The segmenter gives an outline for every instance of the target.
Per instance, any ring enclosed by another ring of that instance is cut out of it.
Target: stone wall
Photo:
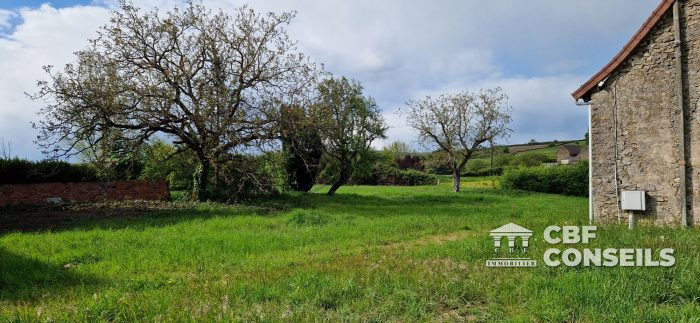
[[[658,24],[621,67],[606,80],[604,86],[592,95],[592,129],[594,213],[596,218],[605,221],[617,220],[618,213],[615,174],[617,169],[618,190],[643,190],[648,192],[647,199],[648,211],[637,215],[640,221],[651,221],[657,224],[679,225],[681,209],[679,170],[682,164],[678,123],[677,71],[675,57],[675,41],[673,23],[673,11],[669,10]],[[700,57],[696,53],[700,48],[700,35],[696,32],[700,23],[700,0],[683,1],[681,22],[687,42],[684,51],[684,74],[686,86],[686,150],[688,165],[687,186],[689,222],[700,220],[692,216],[692,208],[700,202],[700,196],[694,193],[700,191],[699,168],[694,166],[700,162],[700,149],[692,149],[693,145],[700,144],[700,127],[697,123],[696,105],[691,103],[699,101],[698,88],[700,84]],[[627,221],[627,215],[620,211],[621,221]]]
[[[48,199],[59,198],[66,202],[89,202],[109,200],[166,200],[170,197],[167,181],[145,181],[133,180],[131,181],[119,181],[107,183],[92,182],[60,183],[19,184],[7,185],[0,185],[0,205],[39,204],[46,204]]]

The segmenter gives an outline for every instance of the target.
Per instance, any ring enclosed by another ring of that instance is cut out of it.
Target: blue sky
[[[22,7],[37,7],[42,4],[47,3],[55,7],[59,8],[72,6],[79,5],[88,5],[94,2],[93,1],[87,0],[80,1],[74,0],[54,0],[50,1],[30,0],[5,0],[0,3],[0,8],[7,9],[12,9]]]
[[[569,94],[607,62],[636,31],[660,0],[586,0],[498,0],[490,1],[464,0],[419,1],[387,0],[381,2],[369,0],[268,0],[249,2],[254,9],[268,11],[297,10],[298,16],[289,28],[290,35],[299,42],[299,48],[333,73],[357,79],[365,85],[366,93],[376,98],[390,127],[388,141],[401,140],[416,146],[415,135],[395,112],[405,101],[426,95],[465,89],[500,86],[509,94],[513,112],[513,136],[502,143],[521,143],[531,139],[542,140],[582,138],[587,128],[586,110],[576,106]],[[61,66],[71,61],[73,52],[85,46],[85,40],[93,35],[97,27],[107,21],[113,0],[53,1],[0,1],[0,94],[0,136],[11,142],[15,155],[35,159],[43,158],[32,142],[36,134],[31,126],[42,103],[29,101],[23,93],[34,90],[36,81],[43,78],[41,65]],[[178,4],[180,0],[134,0],[138,6],[166,9]],[[228,10],[244,2],[225,0],[203,0],[206,6]]]

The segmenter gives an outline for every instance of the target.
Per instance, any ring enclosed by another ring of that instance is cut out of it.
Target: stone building
[[[567,144],[568,145],[562,145],[557,152],[557,162],[561,164],[571,164],[575,162],[577,158],[581,153],[581,148],[575,145],[571,145]]]
[[[685,225],[700,224],[700,108],[700,0],[663,0],[641,28],[610,63],[572,94],[577,101],[590,103],[591,120],[592,170],[592,201],[593,217],[596,221],[625,220],[627,215],[620,208],[620,192],[630,190],[646,191],[647,211],[638,214],[639,220],[668,225]]]

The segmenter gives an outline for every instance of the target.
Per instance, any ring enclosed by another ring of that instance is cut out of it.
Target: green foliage
[[[363,96],[363,86],[358,81],[351,81],[344,77],[340,78],[332,78],[322,81],[318,86],[319,100],[312,108],[311,113],[316,128],[324,143],[325,154],[327,158],[335,160],[339,168],[337,179],[328,191],[328,195],[333,195],[338,188],[346,183],[356,168],[355,164],[362,163],[362,158],[371,148],[371,144],[375,139],[385,138],[387,128],[379,108],[373,98]]]
[[[382,149],[382,152],[390,156],[392,160],[403,159],[406,155],[410,155],[415,154],[415,150],[406,143],[401,141],[395,141],[390,144]]]
[[[15,158],[13,159],[0,159],[0,184],[23,184],[38,183],[61,182],[74,182],[97,181],[98,177],[97,173],[93,167],[85,164],[71,164],[66,162],[46,160],[34,162],[21,159]]]
[[[588,196],[588,164],[585,162],[581,162],[574,165],[567,165],[548,167],[512,168],[506,170],[502,177],[502,187],[510,189],[517,189],[536,192],[560,194],[576,196]]]
[[[437,178],[434,176],[427,173],[410,169],[408,170],[402,170],[393,167],[389,168],[385,168],[380,174],[378,181],[377,181],[379,185],[406,186],[410,186],[433,185],[437,184]]]
[[[452,175],[452,169],[447,153],[440,151],[431,153],[426,156],[425,161],[426,170],[428,173],[440,175]]]
[[[287,175],[287,180],[288,184],[293,190],[305,192],[309,192],[315,183],[320,168],[320,164],[323,153],[323,143],[318,131],[314,126],[312,119],[303,108],[296,106],[288,106],[281,109],[282,115],[280,125],[281,139],[285,156],[285,168]]]
[[[213,200],[227,202],[235,202],[239,200],[270,196],[278,194],[287,190],[287,176],[284,166],[284,161],[285,157],[284,152],[277,151],[263,154],[259,156],[237,155],[231,156],[225,161],[220,162],[220,166],[215,175],[215,183],[207,188],[207,197]]]
[[[319,193],[299,194],[294,192],[250,205],[226,205],[214,203],[176,204],[177,209],[124,215],[113,211],[108,218],[80,218],[61,230],[0,234],[0,321],[18,322],[131,321],[348,321],[381,322],[472,321],[694,322],[700,313],[700,231],[641,225],[633,231],[618,225],[599,225],[596,237],[589,245],[550,245],[540,238],[549,225],[588,225],[588,199],[568,196],[513,192],[485,187],[473,188],[466,182],[462,194],[451,194],[450,182],[437,186],[411,187],[343,187],[333,199]],[[547,267],[540,259],[547,248],[599,248],[674,248],[677,262],[673,268],[585,267]],[[538,260],[538,267],[525,269],[487,268],[484,260],[494,258],[493,243],[488,232],[511,221],[536,232],[538,239],[531,239],[528,255]]]
[[[481,177],[494,175],[495,176],[500,176],[504,171],[504,167],[495,167],[492,169],[488,167],[485,168],[473,171],[469,171],[462,174],[462,176],[471,177]]]
[[[80,156],[82,162],[91,165],[95,170],[100,180],[104,181],[121,180],[130,180],[139,178],[144,166],[144,148],[140,145],[135,145],[129,141],[128,137],[125,131],[116,129],[106,129],[96,134],[100,139],[92,138],[78,142],[78,146],[82,149]]]
[[[513,155],[509,155],[505,154],[507,155],[499,155],[494,158],[494,167],[503,167],[510,166],[512,161],[513,161],[514,157]]]
[[[437,178],[430,174],[414,170],[401,170],[397,168],[387,154],[371,149],[364,153],[360,162],[354,164],[353,170],[348,183],[355,185],[391,185],[402,186],[435,185],[437,182]],[[319,182],[325,184],[334,183],[337,179],[340,167],[335,161],[325,158],[323,170],[319,176]]]
[[[548,162],[554,162],[555,160],[545,154],[541,153],[531,152],[533,153],[521,153],[514,156],[508,161],[508,166],[519,167],[532,167],[541,165]]]
[[[490,163],[488,160],[484,159],[471,159],[467,164],[465,168],[466,173],[467,172],[476,172],[490,167]]]
[[[291,212],[289,221],[287,222],[291,225],[300,227],[307,226],[321,226],[326,224],[330,221],[327,216],[315,210],[296,209]]]
[[[180,152],[172,145],[161,140],[156,140],[145,149],[143,164],[144,164],[143,170],[139,177],[143,179],[166,179],[169,183],[169,187],[173,190],[188,190],[192,189],[193,175],[197,162],[191,151],[188,150]]]

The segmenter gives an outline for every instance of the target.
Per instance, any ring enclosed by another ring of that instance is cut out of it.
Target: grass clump
[[[290,225],[299,227],[312,226],[321,226],[325,225],[329,223],[329,217],[315,210],[294,209],[291,213],[288,222]]]

